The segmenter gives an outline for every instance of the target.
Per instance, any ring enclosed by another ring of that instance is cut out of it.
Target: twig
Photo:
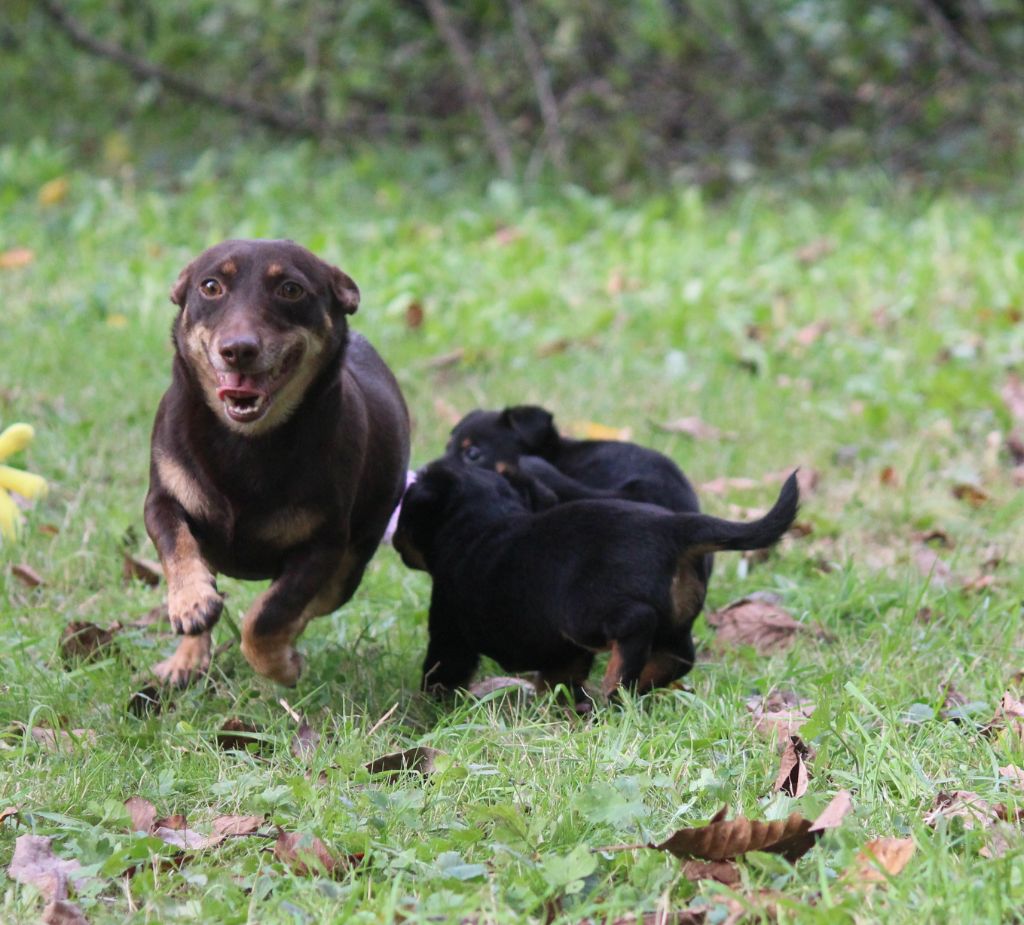
[[[366,735],[369,737],[384,725],[387,721],[395,712],[398,708],[399,704],[396,702],[371,728]]]
[[[282,697],[279,699],[279,703],[285,711],[297,724],[301,725],[303,721],[301,717],[293,708],[286,699]]]
[[[443,0],[425,0],[425,4],[435,25],[457,66],[464,91],[471,106],[475,109],[482,124],[488,145],[501,173],[505,178],[510,179],[515,176],[515,164],[507,134],[484,90],[482,81],[473,61],[469,48],[454,22]]]
[[[189,79],[133,54],[114,42],[108,42],[93,35],[55,0],[41,0],[42,8],[73,44],[95,55],[116,62],[141,80],[157,80],[171,91],[253,119],[274,128],[322,137],[342,135],[348,126],[302,115],[263,103],[246,96],[211,90],[201,83]]]
[[[561,132],[559,110],[553,91],[549,73],[540,51],[530,31],[526,12],[521,0],[509,0],[514,29],[533,82],[539,108],[543,122],[547,144],[551,159],[557,170],[564,172],[566,168],[566,148],[564,138]]]

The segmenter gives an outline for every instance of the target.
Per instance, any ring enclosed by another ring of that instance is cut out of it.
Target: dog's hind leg
[[[652,644],[659,621],[657,613],[652,607],[639,604],[617,616],[606,632],[612,640],[611,651],[602,684],[602,692],[609,697],[621,686],[636,689],[651,652]]]
[[[656,687],[664,687],[686,674],[693,666],[696,655],[690,628],[675,630],[672,639],[657,639],[638,681],[637,687],[641,691],[648,691]]]
[[[421,690],[434,693],[444,693],[466,685],[474,673],[479,663],[479,654],[463,637],[457,628],[456,621],[447,614],[443,605],[437,603],[436,598],[432,600],[428,623],[429,638],[427,652],[424,659]]]
[[[183,637],[174,653],[168,658],[156,664],[153,670],[162,683],[179,687],[186,686],[206,673],[210,665],[211,653],[211,636],[208,631],[199,634]]]

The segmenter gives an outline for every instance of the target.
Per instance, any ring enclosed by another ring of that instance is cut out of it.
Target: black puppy
[[[596,651],[612,650],[602,687],[607,695],[622,686],[643,691],[672,682],[692,668],[695,654],[690,629],[704,602],[706,583],[695,579],[694,563],[713,551],[758,549],[775,543],[790,526],[798,508],[796,476],[789,476],[772,511],[753,523],[734,523],[698,513],[674,513],[650,505],[618,500],[590,500],[564,503],[535,514],[521,492],[498,473],[441,459],[425,468],[405,496],[394,542],[407,566],[427,570],[434,580],[429,615],[429,645],[424,664],[423,688],[451,689],[466,684],[484,653],[511,671],[537,670],[549,686],[563,682],[576,690],[589,673]]]

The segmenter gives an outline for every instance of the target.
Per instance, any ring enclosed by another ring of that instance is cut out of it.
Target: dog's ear
[[[329,266],[330,289],[337,307],[345,314],[352,314],[357,311],[360,301],[360,291],[355,282],[345,273],[337,267]]]
[[[558,435],[553,423],[553,415],[544,408],[537,406],[516,406],[505,408],[501,413],[499,420],[514,431],[523,443],[527,451],[538,451],[557,439]]]
[[[194,263],[190,263],[181,270],[177,279],[169,293],[170,301],[182,308],[187,300],[187,294],[191,279]]]

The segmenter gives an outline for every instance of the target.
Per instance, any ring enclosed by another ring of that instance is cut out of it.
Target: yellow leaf
[[[57,205],[65,199],[70,189],[70,182],[66,177],[62,176],[49,181],[42,186],[38,193],[38,201],[41,206],[47,207]]]
[[[617,428],[590,421],[577,421],[572,424],[570,428],[573,434],[583,439],[602,440],[627,441],[632,437],[632,429],[628,427]]]
[[[124,314],[118,313],[112,313],[106,317],[106,325],[111,328],[121,329],[126,327],[128,323],[128,318]]]

